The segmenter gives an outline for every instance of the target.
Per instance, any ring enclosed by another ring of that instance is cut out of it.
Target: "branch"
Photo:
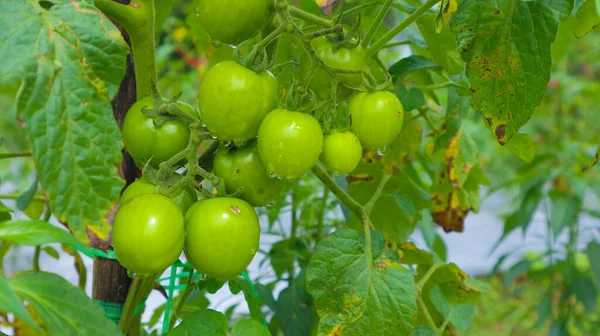
[[[292,6],[288,6],[288,11],[291,16],[325,27],[330,28],[334,26],[333,22],[330,20],[322,18],[311,13],[305,11],[297,7]]]
[[[372,23],[364,39],[361,43],[363,47],[368,47],[371,40],[375,34],[378,28],[381,24],[384,18],[392,4],[395,0],[385,0],[385,2]]]
[[[414,12],[407,17],[399,24],[366,49],[365,53],[365,57],[367,58],[377,53],[384,45],[388,43],[398,35],[398,34],[415,21],[438,2],[441,0],[427,0],[427,2],[420,7]]]
[[[16,152],[14,153],[0,153],[0,160],[3,159],[15,158],[20,157],[29,157],[33,154],[30,152]]]

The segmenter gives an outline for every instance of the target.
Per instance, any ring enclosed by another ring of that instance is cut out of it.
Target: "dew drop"
[[[227,147],[231,146],[232,142],[230,141],[222,141],[221,144],[226,147]]]
[[[235,146],[240,147],[240,148],[245,146],[247,143],[246,139],[241,141],[234,141]]]
[[[384,155],[386,153],[387,149],[388,148],[384,146],[383,148],[378,148],[377,150],[377,154],[380,155]]]
[[[249,253],[250,251],[250,255],[254,255],[256,252],[256,250],[254,249],[250,249]]]
[[[271,207],[275,205],[275,202],[273,201],[271,201],[266,204],[267,207]]]

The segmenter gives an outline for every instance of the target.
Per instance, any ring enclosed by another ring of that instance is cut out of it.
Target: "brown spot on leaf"
[[[492,126],[493,120],[491,117],[490,117],[486,118],[486,119],[490,127]]]
[[[346,177],[346,181],[349,183],[365,182],[369,182],[375,179],[374,178],[372,175],[364,174],[360,174],[356,175],[349,175]]]
[[[264,193],[264,189],[259,189],[258,192],[259,195],[262,195]]]
[[[475,89],[471,88],[469,88],[469,90],[471,93],[475,93],[477,91]]]
[[[377,268],[383,269],[387,268],[387,264],[384,262],[378,262],[376,265]]]
[[[499,140],[505,136],[506,128],[506,124],[500,124],[502,125],[498,125],[495,130],[495,134]]]
[[[500,14],[500,9],[497,9],[493,11],[493,14],[496,15]]]
[[[235,173],[240,173],[240,168],[236,168],[235,171]]]

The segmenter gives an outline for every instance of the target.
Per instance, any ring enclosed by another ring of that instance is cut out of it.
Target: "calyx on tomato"
[[[142,109],[146,108],[150,109],[154,107],[153,97],[146,97],[139,100],[131,106],[127,113],[123,123],[122,132],[125,146],[137,166],[141,168],[149,161],[151,165],[156,167],[162,162],[167,160],[184,149],[188,144],[190,135],[189,126],[185,121],[177,119],[166,121],[159,126],[156,124],[154,119],[143,114]],[[198,112],[190,105],[179,101],[177,105],[185,112],[197,118],[199,117]]]
[[[147,194],[156,193],[156,186],[143,177],[128,186],[124,191],[120,199],[120,205],[123,205],[128,202],[133,198],[140,195]],[[173,197],[174,202],[179,202],[179,206],[182,212],[185,213],[191,205],[197,201],[197,197],[196,192],[192,186],[186,185],[185,187],[177,191]],[[179,180],[182,178],[180,175],[174,175],[173,180]]]
[[[402,104],[395,94],[388,91],[379,91],[370,93],[361,92],[356,94],[350,99],[348,107],[351,123],[351,131],[358,136],[362,145],[368,148],[382,150],[394,140],[402,130],[404,111]]]
[[[346,174],[352,172],[358,164],[362,155],[362,148],[359,140],[355,134],[349,131],[344,132],[335,132],[324,137],[324,142],[323,151],[320,157],[321,162],[332,172],[338,174]]]
[[[228,44],[237,44],[255,35],[266,26],[273,12],[273,1],[269,0],[199,0],[197,10],[197,14],[201,25],[210,36],[213,41],[217,41]]]
[[[308,114],[278,108],[270,112],[265,118],[260,127],[258,134],[258,150],[260,157],[268,172],[278,177],[288,179],[294,179],[308,172],[315,165],[323,148],[323,135],[321,126],[315,118]]]
[[[222,141],[233,141],[240,145],[256,137],[260,124],[267,112],[274,108],[277,103],[277,92],[278,84],[276,79],[267,71],[259,74],[232,61],[224,61],[211,68],[205,75],[199,87],[198,97],[200,109],[203,121],[210,132]]]
[[[153,275],[161,273],[178,259],[183,249],[185,240],[184,223],[184,217],[179,207],[172,201],[163,195],[150,193],[137,196],[120,207],[116,214],[112,234],[113,241],[112,243],[117,259],[121,265],[138,275]]]
[[[260,228],[258,217],[253,207],[243,200],[230,197],[217,197],[197,201],[185,215],[185,224],[186,236],[185,253],[188,260],[198,271],[212,277],[220,279],[229,279],[238,275],[249,265],[259,248]]]
[[[283,185],[283,181],[269,175],[260,158],[255,140],[243,148],[234,149],[225,147],[220,148],[217,152],[214,159],[214,174],[223,178],[226,191],[231,194],[242,190],[235,196],[248,202],[253,206],[258,207],[266,205],[276,200],[282,189]]]

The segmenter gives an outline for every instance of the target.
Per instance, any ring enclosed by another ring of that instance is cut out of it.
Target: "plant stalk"
[[[305,11],[297,7],[292,6],[288,6],[288,11],[290,15],[296,18],[319,25],[324,27],[331,28],[334,26],[334,23],[330,20],[322,18],[311,13]]]
[[[367,48],[365,52],[365,56],[366,58],[370,57],[378,52],[385,45],[391,41],[401,32],[420,17],[427,11],[441,0],[427,0],[427,2],[420,7],[414,12],[407,17],[400,23],[389,31],[383,36]]]
[[[23,152],[7,153],[0,153],[0,160],[5,159],[23,157],[28,157],[32,156],[32,153],[28,151],[27,152]]]
[[[383,21],[384,18],[392,4],[395,0],[386,0],[372,23],[364,39],[361,44],[364,48],[368,47],[371,41],[377,30]]]

